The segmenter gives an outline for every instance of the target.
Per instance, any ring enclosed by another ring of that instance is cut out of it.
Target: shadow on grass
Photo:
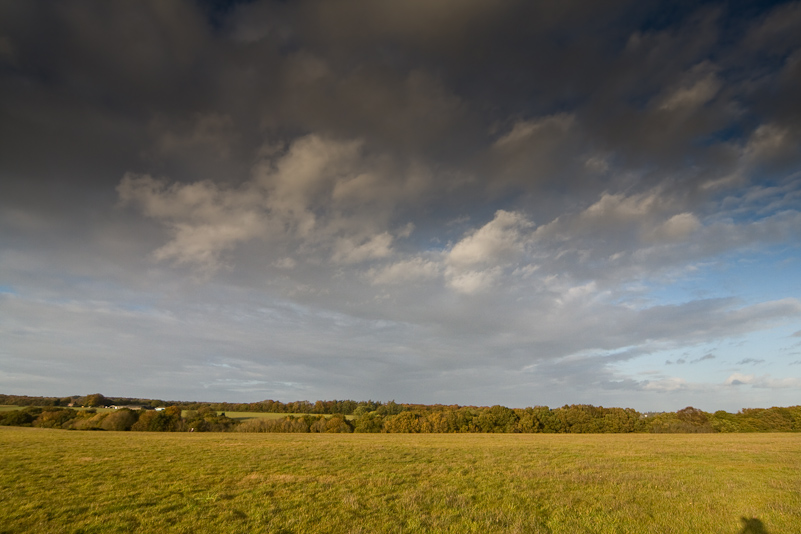
[[[756,518],[750,518],[742,517],[741,521],[743,525],[743,529],[738,534],[769,534],[765,528],[763,522]]]

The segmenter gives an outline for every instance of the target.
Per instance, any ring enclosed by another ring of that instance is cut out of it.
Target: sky
[[[343,399],[516,407],[588,404],[661,411],[693,406],[708,411],[801,404],[801,9],[800,2],[380,0],[218,2],[142,0],[53,2],[0,0],[0,393],[54,396],[89,394],[184,400],[245,402]]]

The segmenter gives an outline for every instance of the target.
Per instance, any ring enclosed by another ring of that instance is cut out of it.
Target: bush
[[[59,408],[52,407],[54,408],[48,408],[39,415],[33,423],[33,426],[45,428],[63,428],[68,426],[69,422],[74,419],[79,415],[77,411],[69,409]]]
[[[419,414],[409,411],[405,411],[393,416],[387,417],[384,422],[383,431],[387,433],[419,433],[422,431],[422,427]]]
[[[134,424],[138,421],[138,413],[127,408],[119,409],[107,415],[101,422],[100,426],[103,430],[116,431],[127,431],[131,429]]]
[[[361,433],[380,433],[383,426],[383,417],[376,412],[370,412],[360,416],[355,420],[354,432]]]
[[[181,430],[183,426],[180,417],[166,413],[166,411],[152,411],[148,410],[141,414],[136,422],[131,426],[131,430],[136,431],[164,432]]]
[[[306,433],[310,432],[310,424],[307,418],[296,418],[292,415],[287,417],[278,419],[254,419],[246,420],[234,429],[239,432],[275,432],[298,433]]]
[[[7,426],[31,426],[38,414],[34,414],[30,409],[24,409],[22,410],[13,410],[0,414],[0,425]]]

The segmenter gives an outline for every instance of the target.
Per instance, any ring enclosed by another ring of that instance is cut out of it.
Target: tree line
[[[366,401],[338,400],[323,401],[319,400],[314,403],[305,400],[285,403],[272,400],[248,403],[165,401],[164,400],[121,397],[107,397],[99,393],[82,396],[76,395],[65,397],[42,397],[0,394],[0,405],[33,406],[58,406],[65,407],[78,406],[93,407],[134,405],[149,408],[164,407],[173,405],[185,410],[196,410],[202,407],[208,407],[216,411],[231,412],[252,412],[298,414],[336,414],[351,415],[359,408],[364,407],[371,411],[377,409],[385,403],[370,400]],[[389,406],[395,401],[389,401]]]
[[[542,406],[514,409],[498,405],[490,407],[385,403],[374,401],[304,401],[285,403],[271,400],[247,404],[184,402],[168,403],[160,400],[108,398],[98,394],[61,398],[0,395],[0,404],[20,406],[24,408],[0,412],[0,425],[89,430],[144,431],[335,432],[390,433],[701,433],[728,432],[801,432],[801,406],[744,409],[736,413],[721,411],[710,413],[691,407],[674,412],[644,413],[628,408],[608,408],[590,405],[567,405],[555,408]],[[236,419],[225,416],[225,411],[282,413],[285,417]],[[114,405],[122,406],[124,402],[139,409],[122,408],[112,411],[97,411],[97,407]]]

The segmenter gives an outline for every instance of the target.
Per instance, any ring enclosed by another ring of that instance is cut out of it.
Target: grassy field
[[[612,435],[292,434],[80,432],[31,428],[0,427],[0,532],[74,533],[125,532],[247,533],[380,532],[681,533],[797,533],[801,524],[801,434]]]

